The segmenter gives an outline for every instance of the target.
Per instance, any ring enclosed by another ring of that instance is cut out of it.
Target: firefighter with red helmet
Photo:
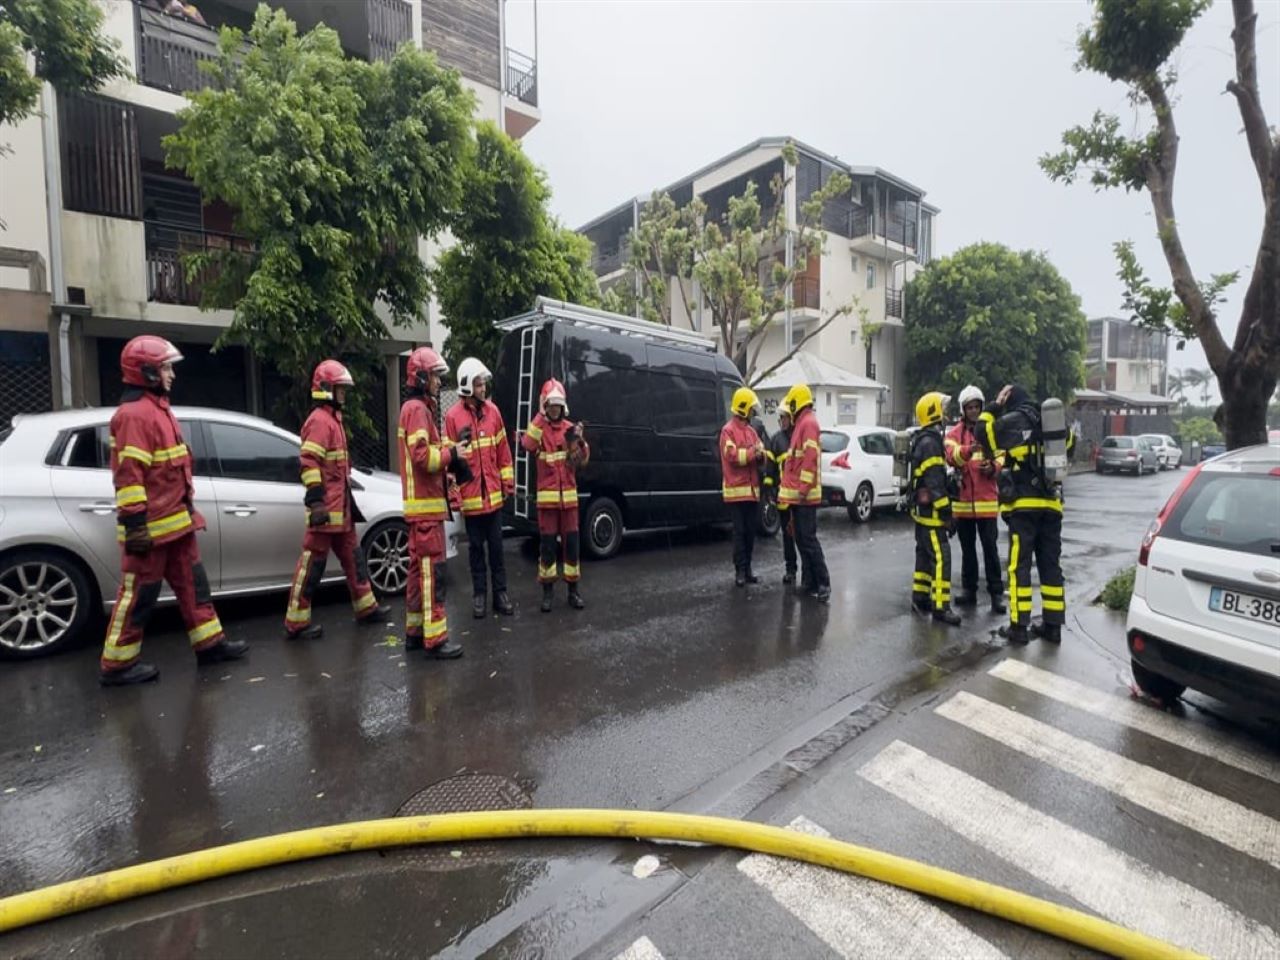
[[[183,358],[175,346],[159,336],[145,335],[129,340],[121,354],[122,377],[126,388],[109,427],[112,476],[116,493],[117,537],[122,546],[122,577],[100,660],[100,680],[103,685],[126,685],[157,679],[157,668],[139,659],[144,630],[166,579],[173,591],[200,666],[244,657],[248,649],[247,642],[227,640],[211,600],[210,584],[200,558],[195,535],[206,523],[195,509],[191,455],[170,407],[169,394],[176,376],[172,365]]]
[[[392,608],[379,604],[370,583],[367,560],[356,538],[355,523],[363,521],[351,492],[348,445],[342,414],[347,390],[355,384],[349,371],[341,362],[328,358],[315,368],[310,389],[315,406],[302,427],[300,461],[307,519],[302,551],[292,581],[285,621],[286,636],[291,639],[316,639],[323,635],[323,627],[311,623],[311,600],[322,579],[330,550],[336,554],[347,581],[358,625],[384,624]]]
[[[452,659],[462,656],[462,647],[449,640],[445,601],[445,579],[446,542],[444,524],[448,516],[447,471],[465,463],[470,453],[470,434],[465,432],[456,444],[442,440],[437,420],[440,387],[449,369],[438,353],[430,347],[419,347],[412,352],[407,363],[407,399],[402,406],[398,423],[399,464],[405,517],[409,528],[410,572],[406,588],[406,651],[422,648],[429,659]],[[470,479],[464,469],[460,480]]]
[[[443,423],[448,440],[458,443],[465,433],[471,438],[469,462],[471,481],[460,485],[460,509],[464,517],[469,543],[469,558],[473,589],[473,617],[484,618],[487,607],[487,580],[492,579],[494,612],[511,616],[515,610],[508,596],[502,537],[502,510],[506,497],[514,494],[514,473],[512,452],[501,413],[488,396],[493,375],[479,359],[468,356],[458,367],[457,388],[459,399],[449,410]]]
[[[584,437],[584,424],[576,424],[568,419],[567,395],[564,386],[553,377],[543,385],[540,396],[540,412],[536,414],[521,437],[522,446],[536,458],[537,506],[540,538],[539,579],[544,589],[540,611],[549,612],[552,607],[554,583],[561,575],[568,584],[568,603],[575,609],[584,609],[585,603],[579,591],[580,569],[579,521],[576,471],[589,461],[590,449]]]

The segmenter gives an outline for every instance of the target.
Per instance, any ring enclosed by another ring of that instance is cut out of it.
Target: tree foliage
[[[434,55],[403,46],[389,62],[370,63],[345,58],[336,32],[322,25],[302,36],[285,13],[259,6],[245,49],[240,30],[223,27],[218,58],[210,67],[214,86],[196,93],[180,115],[180,131],[164,140],[168,165],[186,171],[206,197],[224,201],[235,210],[235,228],[255,244],[253,252],[212,251],[187,258],[187,275],[202,278],[202,308],[235,308],[234,322],[222,338],[245,343],[292,380],[295,412],[305,409],[310,371],[325,356],[372,360],[388,327],[414,324],[431,291],[428,271],[418,254],[418,237],[434,235],[455,220],[463,195],[462,171],[471,148],[472,100],[456,73],[437,66]]]
[[[463,174],[464,203],[452,231],[458,244],[442,253],[434,277],[441,311],[449,331],[444,352],[454,368],[465,356],[475,356],[493,367],[500,335],[494,323],[530,309],[538,295],[585,305],[599,303],[598,287],[591,266],[591,242],[556,222],[547,211],[550,192],[542,172],[527,158],[518,144],[489,122],[478,126],[476,149]]]
[[[905,289],[906,316],[905,335],[907,379],[912,396],[935,389],[954,396],[967,384],[976,384],[990,396],[1004,384],[1018,382],[1041,397],[1056,396],[1066,400],[1083,381],[1083,357],[1087,327],[1078,296],[1045,255],[1029,251],[1016,252],[996,243],[977,243],[935,261],[909,281]]]
[[[1127,85],[1131,101],[1148,109],[1154,125],[1145,135],[1124,137],[1119,117],[1097,112],[1088,126],[1077,126],[1063,133],[1063,151],[1039,159],[1048,177],[1071,185],[1085,173],[1094,187],[1148,191],[1155,216],[1156,232],[1173,281],[1172,289],[1150,282],[1128,240],[1115,244],[1126,312],[1146,327],[1174,332],[1180,348],[1190,337],[1200,340],[1224,400],[1215,415],[1230,448],[1265,441],[1267,404],[1280,376],[1280,137],[1267,124],[1258,87],[1256,49],[1257,17],[1252,0],[1232,0],[1235,75],[1225,83],[1242,118],[1245,139],[1261,190],[1263,225],[1234,340],[1229,345],[1218,324],[1217,310],[1226,289],[1239,279],[1238,272],[1213,273],[1208,281],[1199,280],[1191,266],[1174,213],[1174,191],[1179,141],[1170,94],[1177,78],[1167,64],[1196,20],[1209,7],[1209,0],[1093,0],[1094,20],[1078,39],[1078,69],[1095,72]],[[1217,186],[1231,184],[1224,175]]]
[[[16,123],[35,112],[42,80],[47,80],[60,92],[92,91],[107,81],[127,74],[127,63],[113,40],[102,36],[103,11],[93,0],[0,0],[0,124]],[[34,75],[27,68],[27,54],[34,54]]]

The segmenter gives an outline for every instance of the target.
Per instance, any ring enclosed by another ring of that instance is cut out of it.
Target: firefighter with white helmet
[[[988,458],[978,437],[979,421],[985,400],[982,390],[969,384],[959,394],[961,417],[945,435],[946,461],[959,475],[959,491],[952,504],[962,554],[961,593],[955,600],[956,606],[970,606],[976,603],[979,575],[977,543],[981,543],[987,587],[993,613],[1005,613],[1003,597],[1004,586],[998,546],[998,522],[999,508],[996,477],[1003,460],[999,457]]]

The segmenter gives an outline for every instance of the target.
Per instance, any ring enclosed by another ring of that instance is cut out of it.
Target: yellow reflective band
[[[926,578],[926,581],[913,583],[912,592],[928,594],[931,589],[931,581]]]
[[[178,444],[178,445],[158,450],[154,452],[152,456],[154,463],[169,462],[180,460],[186,457],[189,451],[185,444]]]
[[[758,489],[753,486],[732,486],[724,485],[722,488],[722,495],[724,500],[741,499],[758,499]]]
[[[945,605],[949,598],[949,591],[950,585],[949,580],[944,580],[944,559],[936,530],[932,530],[929,534],[933,552],[935,564],[934,574],[932,586],[933,600],[935,608]]]
[[[1033,604],[1030,602],[1025,602],[1019,601],[1016,605],[1016,609],[1020,612],[1030,613],[1033,609]]]
[[[407,499],[403,501],[403,511],[406,517],[434,514],[443,514],[446,509],[446,500],[442,498],[430,498],[426,499]]]
[[[930,582],[932,578],[927,572],[919,571],[914,571],[914,579],[918,582]]]
[[[1056,600],[1042,599],[1042,606],[1045,611],[1065,612],[1065,600]]]
[[[951,502],[949,497],[944,496],[935,501],[932,506],[937,509],[941,509],[948,506]]]
[[[406,625],[408,628],[419,627],[423,626],[424,620],[422,613],[406,612]]]
[[[301,443],[301,450],[306,453],[310,453],[316,456],[323,458],[327,452],[325,447],[318,443],[308,440]]]
[[[312,399],[327,400],[332,399],[332,394],[326,391],[320,390],[312,390],[311,395]]]
[[[567,490],[563,491],[555,490],[539,490],[537,496],[537,502],[539,505],[548,504],[553,504],[576,505],[578,499],[576,490]]]
[[[933,517],[927,517],[913,514],[913,520],[919,525],[927,527],[940,527],[945,524],[941,519]]]
[[[134,446],[126,445],[118,454],[119,460],[130,459],[135,459],[148,466],[151,466],[153,462],[153,457],[151,453]]]
[[[344,512],[329,512],[328,516],[330,525],[342,525],[344,522]]]
[[[1005,451],[1007,455],[1019,460],[1024,459],[1031,452],[1031,447],[1027,445],[1018,445]]]
[[[540,562],[538,571],[539,579],[544,580],[555,579],[558,575],[558,562],[554,562],[549,565],[545,565]]]
[[[561,462],[567,460],[567,451],[538,451],[538,458],[543,462],[550,463]]]
[[[819,445],[818,441],[812,439],[808,439],[803,443],[802,449],[806,450],[810,448],[819,449]]]
[[[153,537],[157,537],[184,529],[192,524],[192,519],[188,511],[184,509],[177,513],[154,521],[147,521],[147,532]]]
[[[345,449],[336,449],[325,452],[324,457],[326,461],[342,461],[347,459],[348,454]]]
[[[1009,592],[1011,598],[1017,598],[1020,588],[1018,584],[1017,571],[1019,562],[1020,546],[1020,538],[1018,534],[1012,532],[1009,559]],[[1019,625],[1019,606],[1015,599],[1010,604],[1011,624]]]
[[[1027,586],[1029,587],[1018,587],[1016,596],[1020,599],[1024,597],[1030,599],[1033,595],[1033,587]]]
[[[300,559],[291,588],[289,602],[286,615],[286,622],[308,623],[310,619],[310,610],[300,610],[300,599],[306,576],[310,566],[311,550],[304,550]]]
[[[198,644],[222,633],[223,629],[217,617],[215,617],[191,630],[188,631],[189,640],[192,645]]]
[[[135,574],[129,573],[125,575],[123,589],[119,600],[113,612],[103,655],[108,660],[129,660],[135,656],[140,646],[140,641],[123,648],[117,646],[133,597],[135,582]]]
[[[462,504],[463,511],[474,510],[479,510],[484,508],[485,502],[483,497],[478,496],[463,499]]]
[[[580,570],[579,566],[565,563],[563,567],[563,574],[566,580],[571,580],[579,578],[580,574]]]
[[[429,442],[429,432],[425,429],[419,429],[406,436],[403,430],[400,430],[400,436],[404,438],[406,442],[410,447],[421,441],[425,441]]]
[[[514,479],[514,471],[512,466],[505,466],[500,469],[500,478],[505,481],[509,481]]]
[[[501,490],[490,491],[489,499],[491,506],[500,506],[504,501],[504,496]]]
[[[1064,597],[1064,587],[1051,585],[1042,584],[1040,589],[1043,597]]]
[[[1051,498],[1031,498],[1019,498],[1010,503],[1001,506],[1001,512],[1005,513],[1025,509],[1043,509],[1061,513],[1063,509],[1061,501]]]
[[[799,477],[801,483],[810,484],[814,482],[814,472],[807,470],[800,470]]]
[[[116,503],[117,507],[124,507],[147,502],[147,496],[145,487],[141,485],[129,485],[118,489],[116,493]]]
[[[526,430],[526,434],[536,442],[540,442],[543,436],[543,431],[541,427],[531,423]]]
[[[442,457],[441,448],[436,446],[430,446],[428,455],[427,472],[432,473],[440,472],[441,467]]]
[[[427,621],[424,626],[423,633],[423,638],[429,640],[436,639],[447,633],[447,618],[436,621]]]
[[[376,605],[377,599],[371,591],[363,596],[356,599],[353,604],[354,609],[356,613],[361,613]]]
[[[322,474],[318,468],[309,468],[302,471],[301,478],[305,486],[312,486],[322,483]]]
[[[291,605],[286,614],[286,621],[292,623],[299,623],[306,624],[310,622],[311,617],[309,608],[305,610],[296,609]]]
[[[940,466],[945,468],[945,462],[942,457],[934,456],[926,459],[915,469],[914,476],[918,478],[926,471],[934,466]]]

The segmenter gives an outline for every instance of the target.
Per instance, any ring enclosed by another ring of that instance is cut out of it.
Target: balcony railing
[[[192,228],[186,225],[156,220],[146,220],[145,225],[145,253],[147,276],[148,300],[153,302],[199,306],[202,287],[213,276],[209,273],[187,279],[182,257],[195,253],[222,250],[251,253],[256,249],[250,240],[236,235]]]
[[[199,63],[215,60],[218,54],[217,32],[209,27],[137,5],[138,27],[138,79],[142,84],[175,93],[194,91],[210,86],[211,80],[199,67]]]
[[[902,319],[904,315],[904,309],[903,290],[900,288],[888,287],[886,291],[886,315],[893,318]]]
[[[847,236],[853,239],[864,237],[873,237],[896,243],[907,249],[915,249],[917,242],[918,224],[914,221],[898,217],[879,217],[871,209],[861,208],[852,210],[849,215]]]
[[[536,62],[527,56],[509,48],[506,51],[506,92],[518,100],[533,107],[538,107],[537,73]]]
[[[819,310],[821,306],[821,291],[820,278],[801,275],[795,277],[792,282],[791,306],[795,309],[802,309]],[[775,295],[778,289],[771,281],[762,286],[762,292],[767,300]]]
[[[402,44],[412,40],[412,12],[410,4],[402,0],[366,0],[369,37],[369,55],[371,61],[390,60]]]

